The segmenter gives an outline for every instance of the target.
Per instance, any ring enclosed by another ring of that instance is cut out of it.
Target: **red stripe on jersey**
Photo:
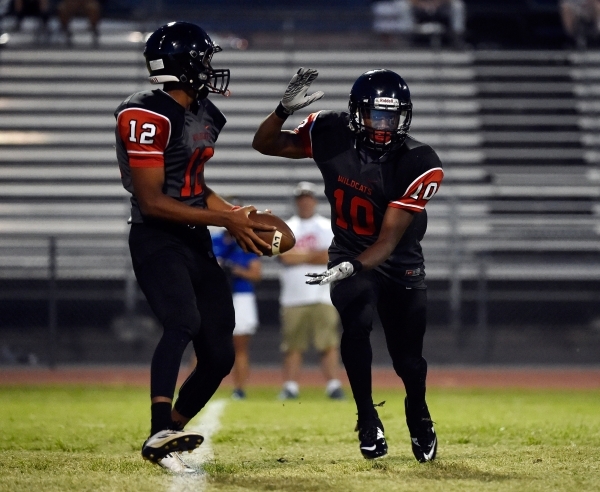
[[[129,157],[129,163],[131,167],[164,167],[164,152],[170,140],[171,126],[169,119],[164,116],[154,112],[139,108],[127,108],[118,114],[117,124],[120,137],[124,144]]]
[[[311,158],[313,157],[312,148],[311,131],[315,120],[320,112],[315,112],[317,113],[312,113],[297,126],[293,131],[301,137],[305,153],[307,157]]]
[[[410,184],[405,193],[400,199],[390,202],[388,206],[415,212],[422,212],[428,202],[436,193],[439,189],[444,175],[442,168],[433,168],[422,174]]]

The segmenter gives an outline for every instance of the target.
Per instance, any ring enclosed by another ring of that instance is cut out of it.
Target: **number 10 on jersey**
[[[374,211],[373,204],[364,198],[358,196],[354,196],[350,199],[349,208],[349,214],[350,226],[344,214],[344,206],[345,190],[338,188],[334,192],[336,215],[336,225],[341,228],[347,230],[351,226],[353,231],[358,235],[363,235],[368,236],[373,235],[376,231],[376,227],[374,219]]]

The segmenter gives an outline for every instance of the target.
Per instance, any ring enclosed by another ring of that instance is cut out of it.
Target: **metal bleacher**
[[[214,66],[231,68],[231,98],[211,97],[229,119],[206,170],[206,180],[222,195],[237,195],[243,202],[285,217],[292,213],[290,191],[298,180],[322,181],[312,160],[293,161],[262,156],[251,148],[253,134],[261,120],[273,109],[296,68],[307,65],[320,70],[313,90],[323,90],[327,96],[313,107],[345,110],[352,81],[367,69],[384,67],[398,71],[407,81],[412,91],[414,108],[412,135],[436,148],[447,172],[441,190],[428,207],[430,222],[424,245],[430,279],[453,281],[485,279],[514,280],[600,280],[599,203],[600,52],[555,51],[367,51],[237,50],[226,47],[214,60]],[[50,262],[48,251],[54,237],[56,278],[131,279],[126,244],[127,195],[121,187],[114,152],[114,109],[129,93],[149,87],[142,55],[143,35],[134,24],[105,24],[100,49],[87,48],[84,33],[74,49],[7,44],[0,52],[0,232],[0,278],[46,277]],[[272,259],[264,259],[266,277],[275,278],[278,264]],[[288,120],[290,129],[309,113],[305,109]],[[319,211],[328,216],[329,208],[322,199]]]

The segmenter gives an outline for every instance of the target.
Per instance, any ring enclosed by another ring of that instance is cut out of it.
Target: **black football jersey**
[[[214,146],[220,132],[226,122],[225,116],[207,99],[200,101],[197,114],[188,111],[162,89],[135,93],[121,103],[115,112],[116,123],[116,152],[124,188],[131,193],[131,222],[140,224],[143,220],[133,189],[130,171],[132,167],[163,167],[165,179],[163,193],[194,207],[206,207],[204,192],[204,164],[214,155]]]
[[[377,240],[386,210],[390,207],[400,208],[414,213],[414,218],[390,257],[375,269],[384,275],[408,286],[418,287],[423,284],[425,272],[421,243],[427,228],[426,205],[439,189],[443,176],[442,164],[434,150],[429,146],[409,137],[399,149],[385,153],[378,153],[361,146],[349,125],[349,115],[344,112],[321,111],[310,115],[294,130],[302,137],[307,155],[314,159],[324,178],[326,196],[331,206],[331,225],[335,236],[329,251],[331,261],[345,257],[356,257]]]

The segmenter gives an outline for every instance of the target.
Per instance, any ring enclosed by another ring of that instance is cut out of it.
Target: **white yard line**
[[[214,455],[212,447],[212,436],[221,428],[220,419],[228,400],[220,399],[209,403],[202,411],[198,421],[193,425],[186,427],[189,431],[195,431],[201,433],[204,437],[204,443],[191,454],[183,453],[180,457],[190,466],[196,469],[199,473],[186,475],[174,475],[170,489],[171,492],[201,492],[205,490],[207,478],[203,468],[203,464],[213,459]]]

